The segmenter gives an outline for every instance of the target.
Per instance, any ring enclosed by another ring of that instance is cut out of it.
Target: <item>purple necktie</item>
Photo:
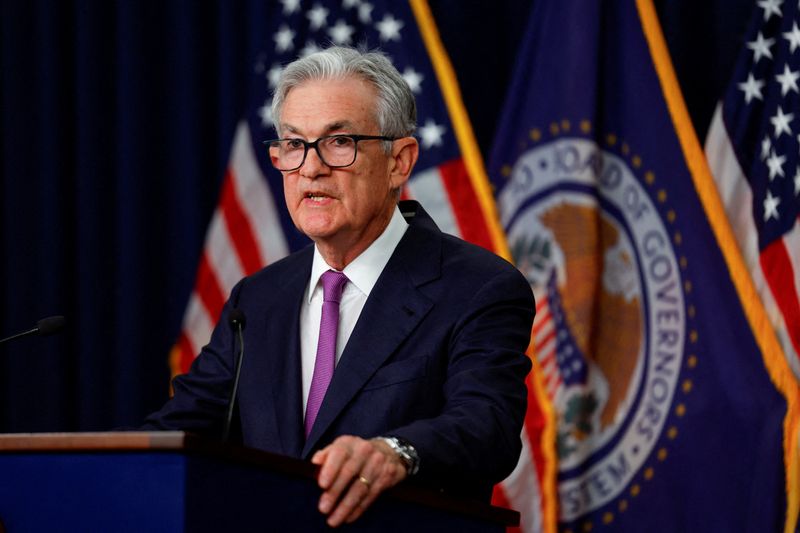
[[[339,307],[344,287],[348,280],[342,272],[329,270],[321,276],[323,288],[323,301],[318,344],[312,381],[306,407],[305,424],[305,436],[309,435],[334,372],[336,355],[336,346],[339,318]]]

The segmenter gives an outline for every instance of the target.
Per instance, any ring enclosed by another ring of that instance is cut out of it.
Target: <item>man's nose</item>
[[[326,172],[329,169],[320,156],[316,146],[309,148],[304,162],[300,169],[301,175],[308,178],[313,179]]]

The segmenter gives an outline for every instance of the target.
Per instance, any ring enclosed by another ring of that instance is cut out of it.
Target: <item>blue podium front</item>
[[[0,529],[10,533],[48,531],[79,532],[114,532],[329,531],[316,506],[320,493],[315,481],[313,464],[252,450],[225,447],[178,432],[162,433],[107,433],[0,435]],[[406,487],[383,495],[356,523],[339,529],[346,531],[430,531],[499,532],[518,521],[518,513],[478,503],[456,500],[431,492]]]

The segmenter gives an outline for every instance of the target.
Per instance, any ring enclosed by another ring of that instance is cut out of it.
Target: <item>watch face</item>
[[[412,475],[417,472],[419,459],[415,448],[411,444],[404,440],[396,437],[383,437],[382,439],[395,451],[406,468],[408,475]]]

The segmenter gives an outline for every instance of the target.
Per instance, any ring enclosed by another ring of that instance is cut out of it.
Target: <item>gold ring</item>
[[[369,490],[371,483],[365,477],[360,475],[358,478],[359,481],[365,485],[368,490]]]

